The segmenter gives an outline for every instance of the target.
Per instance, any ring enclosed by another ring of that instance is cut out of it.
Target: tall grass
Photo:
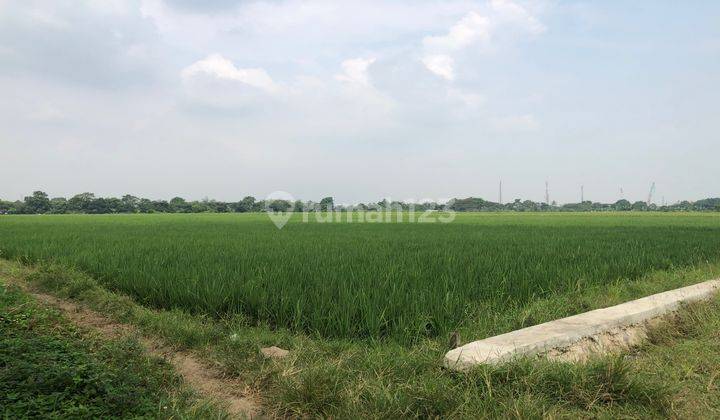
[[[0,216],[0,249],[5,257],[19,257],[34,261],[53,261],[85,270],[109,287],[130,294],[146,305],[212,314],[241,313],[259,322],[317,333],[325,337],[384,338],[405,342],[446,333],[482,318],[491,318],[510,308],[521,307],[537,298],[576,292],[579,288],[600,286],[620,280],[630,281],[650,271],[693,265],[720,257],[720,216],[712,214],[653,215],[585,214],[508,215],[492,214],[460,214],[451,224],[381,223],[304,223],[296,216],[280,231],[263,215],[233,214],[229,215]]]

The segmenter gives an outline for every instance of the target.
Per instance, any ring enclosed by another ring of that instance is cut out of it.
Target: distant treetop
[[[251,196],[247,196],[236,202],[224,202],[207,199],[199,201],[188,201],[180,197],[174,197],[169,201],[140,198],[130,195],[125,195],[121,198],[109,197],[97,197],[92,193],[87,192],[76,195],[68,199],[62,197],[50,198],[44,191],[35,191],[21,201],[12,202],[0,200],[0,214],[61,214],[72,213],[95,214],[134,213],[236,213],[274,211],[339,211],[408,210],[412,208],[416,210],[430,210],[449,209],[459,212],[480,212],[503,211],[526,212],[589,212],[612,211],[720,211],[720,198],[708,198],[693,202],[683,201],[674,204],[659,206],[641,201],[632,203],[624,199],[619,200],[614,203],[603,203],[588,201],[558,205],[554,202],[548,203],[517,199],[503,204],[474,197],[454,199],[447,203],[426,202],[413,204],[399,201],[390,202],[385,199],[374,203],[361,203],[350,205],[337,204],[333,197],[324,197],[319,202],[298,200],[294,202],[283,200],[257,200]]]

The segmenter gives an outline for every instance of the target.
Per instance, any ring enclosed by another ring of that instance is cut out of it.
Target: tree
[[[613,204],[613,209],[617,211],[628,211],[632,209],[632,205],[629,201],[625,199],[621,199],[621,200],[616,201],[614,205]]]
[[[502,210],[503,206],[494,202],[487,201],[481,198],[471,197],[463,199],[455,199],[450,206],[452,210],[461,212],[466,211],[497,211]],[[432,203],[431,207],[424,203],[423,207],[434,208],[438,208],[437,204]],[[533,208],[538,207],[532,202],[527,201],[524,203],[532,203],[531,207]],[[524,208],[525,204],[520,203],[521,208]],[[547,205],[541,208],[545,211]]]
[[[265,211],[265,201],[263,200],[259,200],[261,201],[255,201],[252,206],[252,210],[250,211],[257,212],[261,212]]]
[[[51,208],[50,212],[54,214],[64,214],[67,212],[68,204],[67,200],[63,197],[57,197],[50,200]]]
[[[704,199],[696,201],[692,206],[694,210],[703,211],[713,210],[717,211],[720,207],[720,198],[707,198],[709,199]]]
[[[29,213],[26,208],[25,202],[23,201],[18,200],[13,203],[11,208],[9,211],[10,214],[27,214]]]
[[[253,197],[251,196],[247,196],[233,206],[235,212],[249,212],[253,211],[253,207],[256,201],[257,200]]]
[[[530,200],[526,200],[522,202],[522,206],[521,211],[538,211],[538,204]]]
[[[334,208],[334,201],[333,197],[326,197],[320,200],[320,209],[324,211],[332,211]]]
[[[631,209],[634,211],[646,211],[648,208],[647,203],[643,201],[635,201],[637,202],[633,203]]]
[[[85,208],[85,212],[89,214],[106,214],[111,212],[109,203],[107,199],[103,198],[96,198],[88,203]]]
[[[151,206],[154,212],[167,213],[171,212],[171,208],[169,203],[167,201],[161,200],[154,200],[156,201],[152,201]]]
[[[208,206],[203,202],[193,201],[191,204],[191,209],[192,213],[202,213],[209,212],[210,210]]]
[[[139,200],[138,205],[138,211],[142,213],[153,213],[154,211],[153,206],[153,202],[147,198],[143,198]]]
[[[105,199],[107,206],[107,208],[108,212],[113,213],[125,213],[125,206],[121,199],[115,198],[116,197],[113,197]]]
[[[0,214],[5,214],[12,213],[14,209],[14,206],[12,202],[0,200]]]
[[[221,213],[226,213],[231,211],[231,210],[230,206],[226,203],[213,200],[212,200],[207,203],[212,211],[214,212]]]
[[[679,210],[686,211],[690,211],[693,209],[693,205],[688,201],[686,200],[684,200],[679,203],[675,205],[675,208]]]
[[[124,195],[121,199],[123,206],[123,212],[134,213],[138,211],[139,204],[140,200],[139,198],[131,195]]]
[[[268,205],[269,209],[273,211],[274,212],[286,212],[292,208],[292,203],[286,200],[272,200]]]
[[[170,200],[169,204],[172,212],[179,213],[190,213],[192,210],[192,205],[186,202],[183,198],[179,197],[175,197]]]
[[[51,208],[50,200],[45,192],[39,191],[35,191],[32,195],[24,198],[25,210],[27,213],[38,214],[42,214],[50,212]]]
[[[305,202],[303,208],[303,210],[307,212],[311,212],[318,211],[319,209],[319,204],[311,200]]]
[[[78,194],[71,198],[68,202],[68,210],[72,212],[87,212],[96,196],[92,193],[86,192],[84,193]]]

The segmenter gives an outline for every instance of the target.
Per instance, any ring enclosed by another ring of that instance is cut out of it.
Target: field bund
[[[674,311],[682,304],[709,298],[720,288],[720,278],[654,295],[610,307],[591,311],[585,313],[556,320],[470,343],[452,350],[445,355],[444,362],[445,366],[454,370],[465,370],[481,364],[498,364],[522,356],[541,354],[551,350],[570,346],[582,340],[619,328],[640,324]]]

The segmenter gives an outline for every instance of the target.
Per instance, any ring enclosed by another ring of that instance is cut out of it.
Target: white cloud
[[[454,69],[454,62],[453,58],[447,55],[439,54],[437,55],[429,55],[424,57],[422,61],[426,68],[433,73],[449,81],[453,80],[455,76]]]
[[[422,62],[429,71],[439,76],[448,81],[452,81],[455,77],[454,60],[448,53],[460,50],[476,42],[489,42],[491,33],[491,22],[487,17],[483,16],[476,12],[471,11],[450,28],[446,35],[438,36],[428,36],[423,39],[423,45],[426,51],[431,52],[422,58]]]
[[[448,30],[447,34],[436,36],[426,36],[423,40],[423,46],[425,54],[422,60],[428,70],[437,75],[449,81],[455,80],[455,70],[452,55],[460,54],[461,50],[476,44],[490,45],[493,34],[502,28],[516,27],[535,35],[542,33],[547,29],[527,9],[509,0],[491,0],[486,15],[482,15],[476,11],[471,11],[467,13]]]
[[[367,72],[369,66],[375,62],[375,58],[366,59],[360,58],[353,59],[344,60],[341,65],[344,71],[343,73],[335,76],[336,79],[344,82],[353,83],[358,83],[362,85],[369,85],[369,80]]]
[[[204,59],[196,62],[182,70],[181,75],[183,79],[187,80],[199,75],[205,74],[219,79],[237,81],[263,90],[269,92],[276,92],[279,88],[266,72],[263,68],[237,68],[231,61],[219,54],[212,54]]]
[[[427,48],[445,50],[458,50],[479,41],[487,42],[490,38],[491,25],[489,19],[473,11],[471,11],[455,24],[450,29],[446,35],[438,36],[428,36],[423,39],[423,45]]]
[[[523,7],[509,0],[491,0],[491,8],[498,14],[500,18],[523,28],[532,34],[540,34],[546,31],[546,27],[542,23]]]
[[[279,185],[303,199],[340,188],[327,179],[327,173],[355,173],[360,160],[363,180],[342,194],[362,198],[398,194],[428,173],[427,168],[446,165],[436,139],[447,141],[444,147],[471,155],[464,146],[486,153],[486,148],[502,147],[505,131],[496,128],[495,117],[535,112],[537,107],[524,104],[518,113],[516,93],[526,94],[529,81],[496,79],[498,67],[491,56],[476,54],[504,46],[506,29],[527,36],[527,31],[514,25],[509,13],[494,11],[489,0],[339,2],[332,0],[241,1],[238,7],[205,13],[168,6],[164,0],[85,0],[79,5],[71,0],[41,3],[37,21],[16,10],[26,2],[12,2],[13,11],[0,10],[0,20],[8,19],[13,25],[0,25],[0,39],[13,40],[0,45],[0,59],[13,62],[14,75],[0,77],[2,142],[16,142],[17,161],[25,165],[39,160],[53,167],[58,160],[69,167],[78,161],[100,174],[88,181],[71,172],[54,175],[45,187],[59,186],[61,178],[71,193],[87,190],[111,194],[113,188],[160,197],[165,193],[235,199],[234,194],[265,196]],[[142,63],[148,64],[134,78],[143,82],[140,89],[115,84]],[[424,194],[451,194],[444,184],[429,179],[417,188]],[[176,167],[196,164],[218,183],[195,179]],[[1,192],[5,196],[43,183],[40,174]],[[529,121],[511,118],[496,123],[512,135]],[[170,153],[175,166],[164,168],[161,178],[149,176],[158,172],[156,157]],[[484,89],[496,82],[503,95],[483,95]],[[121,175],[129,163],[138,169],[130,179]],[[88,57],[98,57],[88,69],[77,65]],[[397,187],[385,186],[377,180],[398,178]],[[85,52],[60,57],[51,53],[60,50]],[[47,76],[60,67],[64,70],[54,79]],[[17,169],[11,166],[0,169],[6,175]],[[46,103],[33,103],[39,92]],[[97,132],[110,133],[98,141]],[[33,105],[18,109],[18,102]],[[92,86],[85,80],[96,77]]]

